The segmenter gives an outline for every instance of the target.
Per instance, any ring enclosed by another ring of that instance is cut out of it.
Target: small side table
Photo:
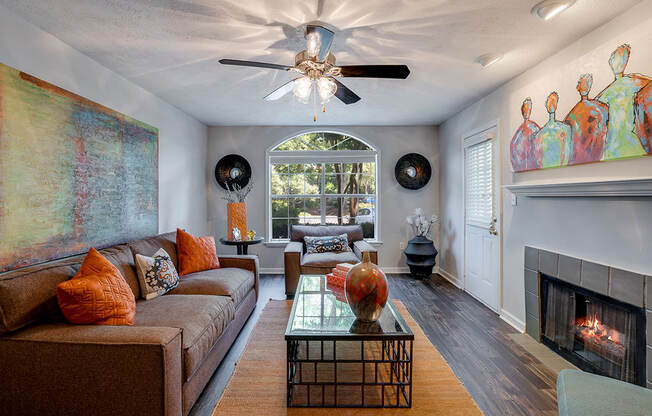
[[[233,246],[237,246],[237,255],[244,255],[248,254],[248,246],[261,243],[264,241],[264,237],[258,236],[251,240],[232,240],[225,238],[220,238],[219,240],[221,244]]]

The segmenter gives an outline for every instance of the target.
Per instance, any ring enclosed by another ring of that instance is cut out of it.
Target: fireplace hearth
[[[652,276],[635,273],[621,269],[532,247],[525,247],[524,270],[525,290],[526,330],[528,334],[583,370],[652,388]]]
[[[541,338],[543,343],[583,370],[644,386],[646,385],[645,368],[645,310],[543,274],[542,273],[540,281],[542,317]]]

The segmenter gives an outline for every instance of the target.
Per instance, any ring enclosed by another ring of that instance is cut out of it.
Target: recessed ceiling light
[[[573,5],[577,0],[545,0],[536,4],[531,10],[531,14],[544,20],[549,20],[558,15]]]
[[[494,64],[499,61],[503,58],[503,54],[493,53],[489,53],[480,56],[475,59],[475,62],[478,63],[484,68]]]

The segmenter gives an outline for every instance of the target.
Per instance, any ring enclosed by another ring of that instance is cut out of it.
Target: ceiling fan
[[[406,65],[356,65],[336,66],[334,56],[330,51],[334,36],[334,32],[320,25],[307,25],[305,32],[306,44],[306,49],[298,53],[295,58],[295,65],[291,66],[261,62],[229,59],[220,59],[221,64],[230,65],[256,67],[296,72],[303,75],[288,82],[263,98],[268,101],[277,100],[292,91],[299,100],[308,103],[314,88],[313,102],[317,102],[317,95],[323,106],[333,95],[346,104],[352,104],[360,100],[360,97],[340,82],[336,77],[353,77],[376,78],[405,79],[411,73]],[[321,109],[325,112],[325,106]]]

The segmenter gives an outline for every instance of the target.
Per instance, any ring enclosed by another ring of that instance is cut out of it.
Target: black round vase
[[[438,252],[434,246],[433,241],[423,236],[417,236],[409,241],[407,247],[404,252],[406,256],[408,265],[411,273],[415,278],[420,279],[430,277],[432,270],[436,263],[436,257]]]

